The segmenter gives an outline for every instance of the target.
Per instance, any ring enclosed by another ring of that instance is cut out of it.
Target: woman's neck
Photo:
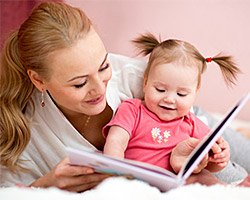
[[[83,133],[81,133],[85,139],[86,139],[98,149],[101,150],[103,150],[105,139],[103,136],[102,131],[103,127],[111,120],[113,113],[112,109],[107,105],[104,111],[98,115],[94,116],[91,116],[90,121],[89,119],[88,125],[84,128]]]
[[[58,108],[64,115],[76,130],[87,140],[97,148],[97,149],[102,150],[105,142],[105,139],[102,134],[102,129],[111,119],[113,115],[113,111],[109,105],[107,103],[105,108],[100,114],[93,116],[89,116],[85,114],[81,113],[73,112],[69,110],[61,108],[56,103],[48,92],[49,95],[52,100]]]

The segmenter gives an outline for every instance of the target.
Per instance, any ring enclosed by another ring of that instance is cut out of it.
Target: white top
[[[67,156],[65,146],[69,146],[81,149],[81,148],[96,148],[86,140],[71,124],[62,113],[55,105],[47,93],[46,93],[44,98],[45,102],[45,107],[41,107],[40,103],[41,101],[41,93],[36,89],[31,97],[34,102],[35,108],[35,112],[33,116],[33,109],[31,103],[27,107],[26,117],[34,122],[30,125],[31,135],[31,140],[22,154],[21,154],[20,159],[25,160],[22,164],[22,166],[29,169],[28,173],[22,172],[15,174],[11,173],[6,167],[0,166],[0,186],[12,186],[18,183],[28,185],[34,182],[34,181],[48,173],[54,166]],[[143,82],[143,75],[146,64],[146,62],[124,56],[109,54],[108,58],[111,64],[112,70],[112,77],[108,84],[106,93],[107,101],[114,113],[121,102],[126,99],[133,98],[143,98],[143,92],[142,88]]]

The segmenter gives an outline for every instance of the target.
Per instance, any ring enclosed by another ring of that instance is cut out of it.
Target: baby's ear
[[[144,93],[145,91],[145,87],[147,83],[147,76],[144,74],[143,88]]]

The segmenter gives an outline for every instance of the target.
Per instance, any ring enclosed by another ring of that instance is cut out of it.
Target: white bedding
[[[195,184],[186,186],[183,186],[165,193],[161,193],[156,187],[152,187],[145,183],[137,180],[128,180],[124,178],[120,177],[107,179],[96,188],[83,193],[73,193],[60,190],[56,188],[40,189],[34,188],[30,188],[32,189],[14,187],[8,188],[0,188],[0,200],[46,200],[50,199],[71,200],[116,200],[136,200],[140,199],[147,200],[206,200],[220,200],[224,199],[229,200],[250,200],[250,188],[218,185],[210,186],[203,186],[199,184]]]

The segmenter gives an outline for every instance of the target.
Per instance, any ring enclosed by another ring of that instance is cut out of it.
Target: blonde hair
[[[89,31],[91,27],[91,22],[84,12],[77,8],[72,7],[63,3],[57,2],[43,2],[34,9],[26,21],[21,25],[19,29],[11,33],[5,44],[1,59],[0,100],[0,148],[1,164],[7,167],[14,172],[21,167],[19,157],[29,142],[31,133],[29,127],[29,122],[25,117],[25,109],[32,93],[35,87],[27,75],[27,70],[31,69],[35,71],[42,77],[49,81],[51,69],[46,65],[45,61],[49,54],[59,49],[66,48],[73,45],[78,40],[84,37]]]
[[[197,88],[201,87],[200,86],[201,78],[201,74],[206,70],[207,66],[207,61],[195,47],[189,43],[181,40],[173,39],[169,39],[162,42],[157,39],[154,35],[150,33],[145,34],[140,36],[132,41],[136,46],[139,50],[139,54],[143,54],[145,56],[150,54],[148,64],[144,76],[146,80],[152,65],[156,66],[160,64],[165,64],[175,62],[182,62],[188,63],[190,67],[195,64],[198,68],[199,72],[198,77],[198,83]],[[237,79],[237,74],[241,71],[235,64],[232,60],[232,56],[224,56],[219,54],[216,56],[211,58],[211,60],[218,64],[221,70],[223,77],[225,81],[228,86],[234,84]]]

